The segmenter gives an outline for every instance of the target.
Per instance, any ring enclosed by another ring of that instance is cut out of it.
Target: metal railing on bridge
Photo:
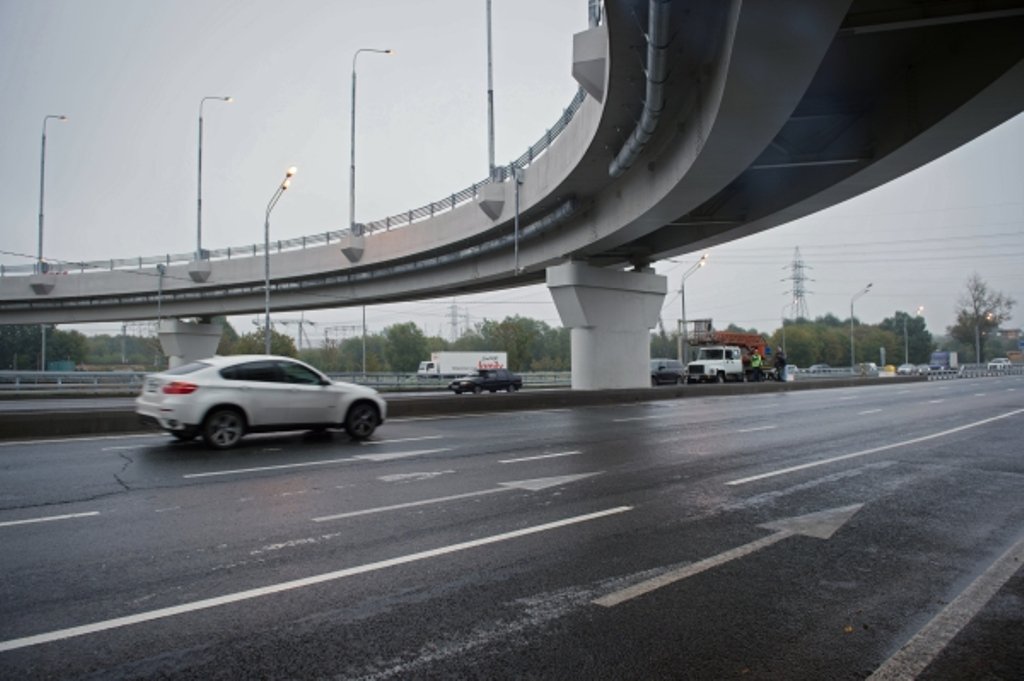
[[[493,175],[439,200],[426,205],[361,225],[362,233],[367,234],[410,225],[433,217],[475,199],[483,185],[505,181],[512,176],[513,168],[526,168],[544,154],[558,136],[566,129],[586,98],[586,92],[579,88],[559,118],[536,143],[530,146],[522,155],[505,165],[496,167]],[[52,260],[45,263],[48,272],[62,274],[134,269],[139,270],[147,266],[166,265],[192,262],[195,257],[195,251],[183,253],[76,262]],[[350,232],[349,227],[310,235],[275,241],[270,244],[271,251],[281,252],[341,242],[342,238]],[[209,260],[222,260],[237,257],[255,257],[264,254],[264,243],[205,250],[203,255]],[[0,265],[0,277],[11,275],[29,275],[37,272],[38,263],[21,265]]]

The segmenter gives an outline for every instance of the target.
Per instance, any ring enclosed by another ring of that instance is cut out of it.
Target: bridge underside
[[[560,310],[575,308],[564,301],[579,297],[576,314],[561,313],[573,332],[574,381],[581,361],[579,387],[632,384],[642,361],[630,359],[630,379],[592,375],[610,366],[603,348],[615,334],[609,324],[596,324],[581,300],[612,303],[631,289],[648,305],[656,295],[641,272],[657,260],[723,243],[805,216],[877,187],[958,147],[1024,110],[1024,1],[843,0],[755,2],[665,2],[661,0],[606,0],[603,24],[575,37],[576,74],[589,94],[558,138],[518,176],[484,186],[474,200],[423,222],[367,235],[349,235],[344,243],[270,255],[272,311],[371,305],[549,282]],[[148,270],[0,278],[0,323],[63,323],[154,318],[158,305],[167,317],[200,317],[261,312],[264,303],[263,258],[252,257],[210,262],[196,278],[197,263],[172,264],[165,273]],[[609,270],[608,281],[632,267],[633,284],[583,287],[585,268]],[[629,322],[637,339],[655,322],[638,313]],[[634,147],[624,162],[623,147]]]

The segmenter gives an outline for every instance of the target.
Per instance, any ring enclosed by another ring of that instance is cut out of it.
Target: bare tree
[[[992,291],[976,272],[967,280],[965,293],[959,299],[956,310],[957,318],[956,324],[948,329],[949,335],[962,343],[975,346],[975,361],[980,363],[984,357],[984,344],[987,334],[1011,318],[1012,309],[1016,301],[1000,292]]]

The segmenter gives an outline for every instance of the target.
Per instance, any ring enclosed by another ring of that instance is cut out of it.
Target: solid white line
[[[944,402],[944,399],[936,399],[932,400],[929,400],[928,404],[938,404]]]
[[[98,512],[84,512],[82,513],[70,514],[14,521],[0,522],[0,527],[7,527],[21,525],[70,519],[95,516],[101,514]]]
[[[765,425],[767,426],[753,427],[745,429],[741,429],[736,431],[738,433],[747,433],[763,431],[775,429],[778,427],[775,425]]]
[[[869,409],[871,410],[867,410],[859,412],[858,415],[868,415],[881,412],[883,410],[881,409]]]
[[[790,473],[849,459],[935,439],[990,423],[1002,419],[1024,413],[1024,408],[1013,411],[929,435],[877,447],[782,469],[724,483],[731,486],[737,486],[760,480],[783,475]]]
[[[152,434],[153,435],[135,433],[127,435],[94,436],[86,437],[73,437],[54,439],[43,439],[0,442],[0,447],[48,444],[56,444],[78,442],[86,442],[110,440],[121,440],[137,438],[148,439],[162,438],[164,435]]]
[[[144,445],[124,445],[109,447],[105,447],[101,448],[102,452],[110,451],[129,450],[133,450],[139,448]]]
[[[964,628],[1018,570],[1024,557],[1024,538],[1009,549],[991,566],[937,615],[869,677],[867,681],[885,681],[901,679],[914,679],[927,667],[960,631]]]
[[[289,464],[228,470],[189,474],[181,476],[187,479],[241,474],[255,472],[260,472],[305,467],[355,462],[358,459],[351,457],[320,461],[304,462]]]
[[[513,487],[501,487],[480,491],[460,494],[381,507],[372,508],[326,516],[313,518],[313,522],[323,522],[385,512],[395,510],[439,503],[455,500],[486,495],[517,489]]]
[[[293,590],[449,554],[585,522],[632,510],[631,506],[622,506],[500,534],[389,559],[304,578],[142,613],[0,642],[0,652],[8,651],[174,616]]]
[[[594,604],[606,607],[612,607],[673,583],[687,578],[765,548],[793,535],[792,532],[784,530],[754,541],[692,564],[647,580],[592,601]]]
[[[364,446],[401,443],[440,439],[444,437],[443,435],[432,435],[427,436],[381,440],[371,440],[361,441],[360,444]]]
[[[512,459],[499,460],[499,463],[505,464],[523,462],[545,459],[562,457],[581,454],[580,450],[569,451],[535,456]]]

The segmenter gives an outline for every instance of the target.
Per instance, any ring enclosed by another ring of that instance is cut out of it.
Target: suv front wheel
[[[345,420],[344,427],[349,436],[356,440],[364,440],[372,435],[380,422],[380,416],[376,406],[368,402],[359,402],[352,406],[349,410]]]

